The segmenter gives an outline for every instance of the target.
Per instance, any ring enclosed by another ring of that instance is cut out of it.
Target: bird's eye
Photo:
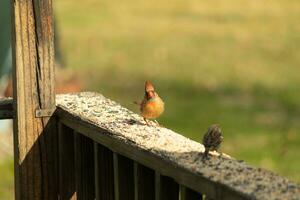
[[[155,96],[155,92],[153,91],[148,91],[147,94],[147,98],[151,98]]]

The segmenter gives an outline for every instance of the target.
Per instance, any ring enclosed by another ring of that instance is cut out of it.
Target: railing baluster
[[[94,148],[93,141],[90,139],[75,132],[74,131],[75,137],[74,143],[75,145],[75,164],[76,182],[77,198],[80,199],[88,199],[94,200],[95,198],[95,194],[94,167],[94,151],[93,153]]]
[[[123,156],[114,153],[114,177],[115,183],[114,181],[115,187],[115,200],[133,200],[134,198],[134,170],[133,161]]]
[[[179,198],[179,187],[178,183],[175,182],[174,179],[171,178],[166,176],[161,176],[160,194],[160,199],[163,200],[178,200]]]
[[[155,172],[149,168],[146,167],[135,162],[134,165],[134,170],[135,190],[135,200],[151,200],[155,199]]]
[[[74,151],[74,137],[73,130],[64,125],[63,125],[60,121],[58,125],[59,137],[59,190],[59,195],[60,199],[64,200],[65,199],[77,199],[76,195],[75,182],[75,172]]]
[[[139,198],[139,184],[138,169],[138,163],[136,162],[134,162],[134,200],[138,200]]]
[[[160,196],[161,180],[161,176],[159,172],[157,171],[155,171],[155,200],[160,200]]]
[[[100,200],[100,193],[99,189],[100,190],[99,186],[100,184],[100,180],[98,180],[102,177],[99,177],[100,172],[99,171],[99,157],[98,146],[97,142],[94,141],[94,167],[95,173],[94,171],[95,175],[95,190],[96,200]]]
[[[114,200],[114,184],[113,163],[113,152],[107,148],[95,142],[94,143],[95,165],[95,181],[96,199],[99,200]]]
[[[201,200],[203,199],[202,195],[182,185],[180,185],[180,200]]]
[[[118,167],[119,169],[118,160],[118,154],[114,152],[113,155],[113,161],[114,177],[114,192],[115,200],[119,200],[120,199],[119,196],[119,172]]]

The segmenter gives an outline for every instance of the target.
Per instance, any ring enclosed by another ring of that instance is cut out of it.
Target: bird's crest
[[[155,91],[154,90],[154,88],[151,82],[150,81],[146,81],[145,84],[145,92]]]

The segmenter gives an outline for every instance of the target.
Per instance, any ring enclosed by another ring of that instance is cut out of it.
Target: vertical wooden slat
[[[161,176],[159,172],[157,171],[155,171],[155,200],[160,200],[160,196],[161,182]]]
[[[180,185],[180,200],[201,200],[203,199],[202,195],[182,185]]]
[[[155,199],[155,172],[152,170],[146,167],[135,162],[134,165],[134,169],[135,195],[135,199],[138,200],[151,200]]]
[[[188,188],[186,188],[186,199],[189,200],[203,200],[203,195],[192,190]]]
[[[59,123],[59,199],[65,200],[70,199],[76,200],[74,199],[78,198],[76,197],[75,186],[75,170],[74,149],[74,138],[73,129],[69,128],[61,123]]]
[[[14,136],[15,170],[15,198],[24,200],[31,199],[53,199],[57,198],[58,182],[58,178],[56,158],[57,154],[57,138],[55,124],[52,124],[49,117],[36,118],[35,113],[37,109],[50,109],[55,107],[54,78],[54,40],[53,21],[52,0],[11,0],[12,12],[12,47],[13,69],[13,90],[14,108],[16,116],[14,118]]]
[[[100,198],[100,191],[99,184],[100,186],[99,167],[99,161],[98,156],[99,158],[98,146],[97,142],[94,141],[94,164],[95,168],[94,166],[95,173],[94,171],[95,175],[95,192],[96,200],[99,200]]]
[[[119,169],[118,158],[118,154],[114,152],[113,155],[113,160],[114,176],[114,192],[115,200],[119,200],[120,199],[119,186]]]
[[[115,190],[115,199],[118,200],[133,200],[134,198],[134,168],[133,161],[123,156],[114,153],[114,170]]]
[[[178,200],[179,198],[179,187],[178,183],[175,182],[172,178],[165,176],[161,176],[160,199],[163,200]]]
[[[75,165],[76,183],[77,199],[91,200],[95,199],[95,184],[94,171],[95,173],[94,166],[94,144],[92,140],[75,132],[74,131],[75,141],[74,139],[75,147]]]
[[[138,192],[139,194],[139,190],[138,186],[139,188],[138,184],[139,186],[138,180],[139,182],[138,171],[138,163],[136,162],[134,162],[134,200],[138,200],[139,199],[139,195]]]
[[[113,163],[113,152],[101,145],[94,142],[95,164],[95,179],[96,195],[96,199],[99,200],[114,200],[114,184]]]
[[[207,200],[214,200],[214,198],[211,198],[207,196],[205,196],[204,199]]]

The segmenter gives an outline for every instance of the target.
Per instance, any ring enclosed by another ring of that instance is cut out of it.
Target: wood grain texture
[[[52,0],[11,0],[12,4],[12,42],[13,64],[13,94],[15,115],[14,122],[14,141],[15,163],[15,198],[24,200],[31,199],[53,199],[57,198],[57,179],[57,138],[55,124],[55,120],[50,120],[50,118],[35,118],[35,110],[40,109],[47,108],[55,106],[54,82],[54,60],[53,25]]]
[[[82,200],[94,200],[95,198],[95,180],[94,157],[94,143],[91,139],[84,136],[75,132],[75,167],[76,187],[77,199]]]
[[[59,199],[63,200],[67,200],[71,199],[73,200],[77,199],[77,197],[75,185],[75,166],[74,137],[74,133],[72,129],[66,126],[61,123],[58,124],[59,130],[59,155],[58,153],[59,159]]]
[[[105,147],[101,145],[100,145],[95,142],[94,144],[95,162],[95,179],[96,195],[96,199],[99,200],[114,200],[114,180],[113,159],[113,152]]]

